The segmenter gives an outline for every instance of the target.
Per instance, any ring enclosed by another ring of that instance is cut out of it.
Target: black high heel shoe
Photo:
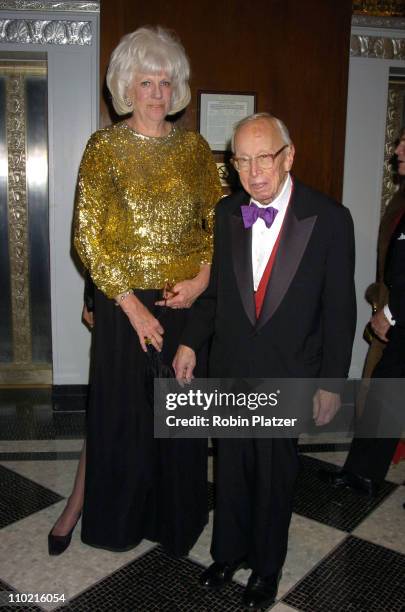
[[[52,533],[53,527],[48,536],[48,551],[50,556],[57,556],[63,553],[69,546],[71,542],[73,532],[80,518],[81,514],[79,516],[72,528],[67,534],[62,536],[54,535]]]

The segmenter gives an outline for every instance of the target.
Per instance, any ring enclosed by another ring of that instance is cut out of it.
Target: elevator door
[[[13,385],[52,384],[49,253],[48,190],[47,83],[46,61],[2,59],[0,63],[0,384]]]

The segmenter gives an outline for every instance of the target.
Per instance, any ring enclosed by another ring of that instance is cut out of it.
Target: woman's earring
[[[124,101],[127,107],[132,107],[132,100],[130,98],[126,97],[125,96]]]

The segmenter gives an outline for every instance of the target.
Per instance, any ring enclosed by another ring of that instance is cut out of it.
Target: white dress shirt
[[[273,249],[279,234],[290,198],[292,190],[292,181],[289,172],[280,193],[270,205],[264,205],[251,198],[250,203],[254,203],[261,208],[265,208],[271,205],[279,211],[276,216],[270,228],[267,228],[265,222],[262,218],[258,218],[252,227],[252,263],[253,273],[254,291],[256,291]]]

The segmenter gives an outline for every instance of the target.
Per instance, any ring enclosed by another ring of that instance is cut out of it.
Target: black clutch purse
[[[175,372],[171,365],[167,365],[162,361],[161,354],[156,350],[152,344],[147,344],[147,357],[148,357],[145,377],[145,381],[147,396],[152,406],[154,401],[154,378],[175,378]]]

